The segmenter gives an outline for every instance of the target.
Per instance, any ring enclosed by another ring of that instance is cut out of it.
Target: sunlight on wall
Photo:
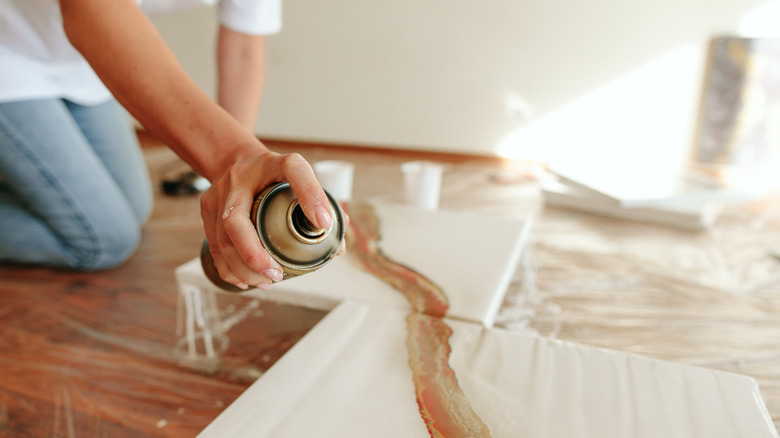
[[[612,167],[616,165],[667,172],[673,172],[688,163],[694,138],[701,95],[707,46],[706,40],[695,44],[683,46],[587,94],[552,112],[537,118],[531,108],[526,107],[521,97],[508,94],[506,98],[508,111],[522,112],[524,124],[501,140],[495,149],[501,157],[538,161],[561,167],[579,166],[598,167]],[[771,0],[749,11],[739,22],[737,35],[754,38],[780,38],[780,0]]]
[[[738,28],[738,35],[753,38],[776,38],[780,37],[780,1],[776,0],[772,0],[757,7],[746,13],[740,21]]]
[[[551,113],[532,121],[504,138],[497,147],[498,154],[502,157],[524,159],[567,165],[574,163],[603,166],[619,163],[666,169],[678,168],[687,158],[696,115],[706,44],[681,47]]]

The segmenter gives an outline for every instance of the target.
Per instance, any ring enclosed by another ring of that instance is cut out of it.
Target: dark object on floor
[[[162,189],[164,194],[171,196],[180,196],[193,194],[202,192],[206,190],[210,187],[210,182],[205,178],[201,176],[193,170],[187,170],[182,172],[176,173],[162,179]]]

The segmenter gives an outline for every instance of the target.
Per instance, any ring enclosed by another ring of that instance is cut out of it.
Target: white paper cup
[[[425,161],[414,161],[401,164],[404,181],[405,199],[407,204],[426,210],[437,210],[439,203],[441,182],[444,166],[437,163]]]
[[[351,200],[352,194],[354,167],[352,163],[346,161],[332,160],[325,160],[314,163],[313,168],[316,176],[322,187],[330,193],[337,202],[347,202]]]

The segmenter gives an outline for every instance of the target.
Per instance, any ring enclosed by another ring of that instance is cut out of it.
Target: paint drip
[[[489,437],[490,433],[486,425],[473,410],[467,397],[460,387],[454,371],[449,364],[451,348],[448,342],[453,332],[444,319],[449,307],[448,299],[441,289],[424,276],[408,267],[393,261],[385,256],[378,247],[379,235],[379,223],[373,208],[365,203],[346,207],[351,218],[347,241],[348,254],[355,259],[360,267],[393,287],[404,295],[412,307],[412,312],[406,317],[407,331],[406,345],[409,352],[409,365],[412,372],[419,411],[431,436],[436,438]]]

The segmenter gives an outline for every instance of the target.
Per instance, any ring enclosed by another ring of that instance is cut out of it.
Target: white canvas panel
[[[378,243],[384,254],[392,260],[415,270],[440,287],[449,300],[449,315],[454,318],[477,322],[487,326],[492,326],[509,284],[529,239],[531,221],[459,212],[426,211],[395,204],[374,205],[379,222],[380,239]],[[393,287],[360,268],[347,253],[336,258],[319,270],[275,284],[269,291],[255,289],[245,293],[267,299],[324,310],[330,310],[345,299],[394,308],[410,308],[407,299]],[[199,260],[194,259],[176,269],[177,282],[181,285],[190,284],[205,289],[216,290],[203,273]]]
[[[474,412],[481,418],[493,438],[612,437],[659,437],[670,438],[709,437],[778,438],[755,381],[749,377],[564,342],[447,319],[453,333],[448,342],[452,349],[449,363]],[[424,437],[430,436],[418,409],[406,341],[406,311],[346,302],[338,306],[200,434],[200,438],[235,437]]]

